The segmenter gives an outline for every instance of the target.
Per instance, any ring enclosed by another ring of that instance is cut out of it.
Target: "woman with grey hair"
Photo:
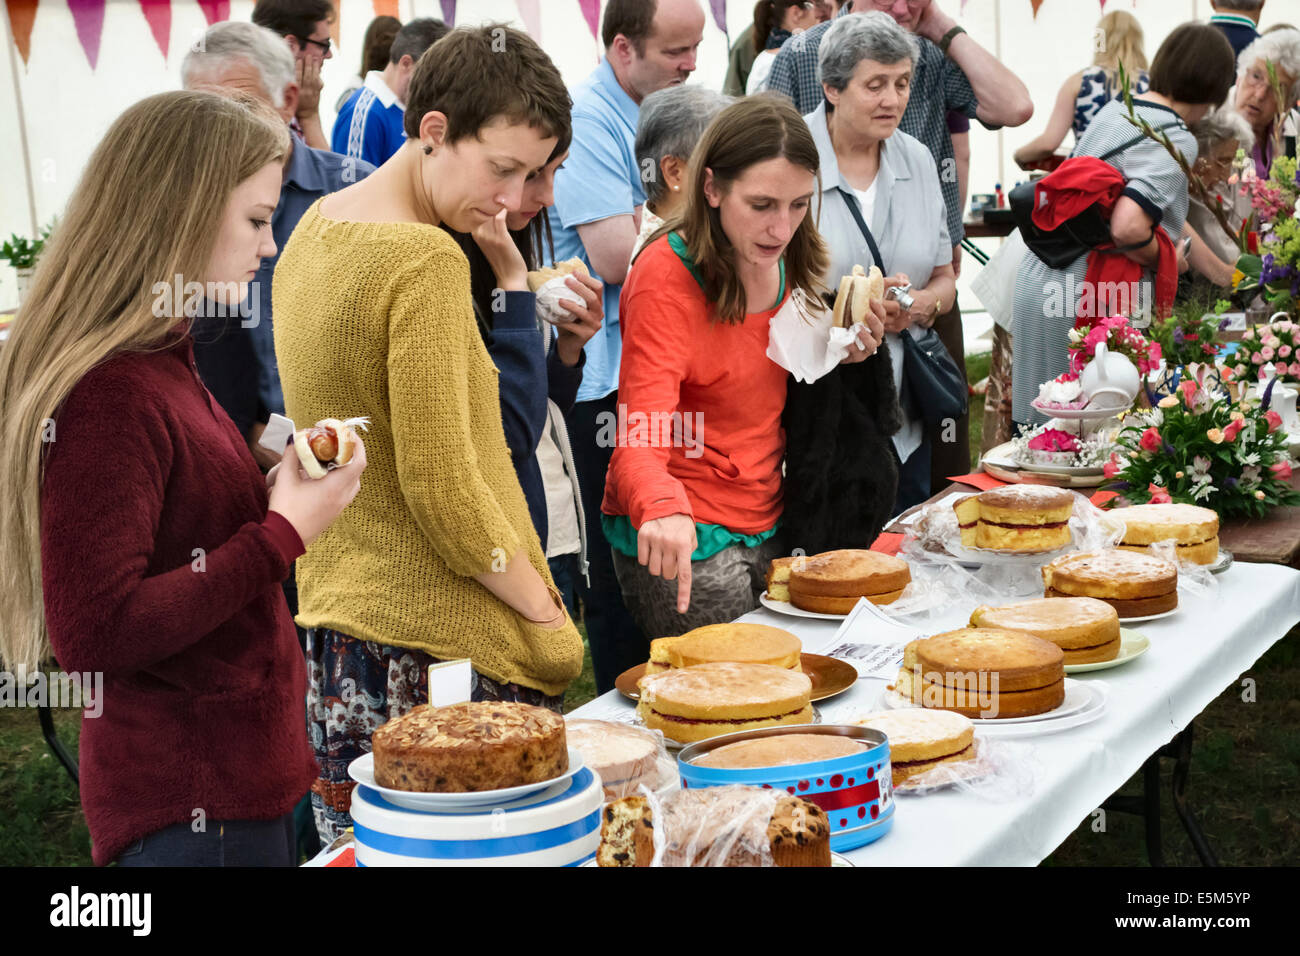
[[[1288,144],[1281,144],[1281,136],[1274,133],[1275,121],[1286,116],[1300,98],[1300,30],[1280,30],[1265,34],[1245,48],[1238,58],[1238,73],[1233,104],[1250,125],[1254,133],[1252,155],[1259,178],[1267,178],[1275,154],[1280,144],[1293,156],[1295,149],[1294,139]],[[1282,88],[1284,102],[1279,103],[1269,76],[1269,63],[1273,66]]]
[[[1239,148],[1249,148],[1256,136],[1245,118],[1230,105],[1224,105],[1210,114],[1192,129],[1197,141],[1197,157],[1192,169],[1212,196],[1217,194],[1223,201],[1229,222],[1237,228],[1250,210],[1250,203],[1238,187],[1227,185],[1233,171],[1233,163]],[[1188,224],[1201,239],[1212,254],[1228,266],[1229,279],[1239,253],[1238,245],[1224,230],[1211,210],[1192,193],[1189,197]],[[1193,267],[1202,272],[1193,256],[1189,255]]]
[[[647,238],[679,211],[683,203],[681,189],[688,179],[690,156],[704,131],[714,117],[734,101],[732,97],[701,87],[673,86],[652,93],[643,100],[639,113],[635,151],[646,201],[642,209],[641,227],[632,252],[633,260]]]
[[[897,128],[909,101],[913,71],[919,56],[918,41],[883,12],[840,17],[823,37],[819,56],[825,101],[805,118],[819,149],[821,182],[814,206],[820,228],[832,255],[825,282],[833,290],[854,265],[878,265],[886,276],[886,288],[911,284],[911,305],[905,309],[892,299],[886,302],[886,340],[895,393],[901,406],[902,423],[890,443],[899,466],[896,501],[891,503],[895,514],[930,495],[930,449],[925,426],[905,381],[903,334],[917,337],[953,304],[956,291],[951,246],[937,166],[928,147]]]

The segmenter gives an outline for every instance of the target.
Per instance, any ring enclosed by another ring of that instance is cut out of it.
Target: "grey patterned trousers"
[[[771,560],[784,555],[784,535],[780,531],[758,547],[732,546],[705,560],[692,562],[690,607],[684,615],[676,612],[678,582],[653,575],[634,558],[613,550],[614,567],[626,607],[648,639],[678,635],[705,625],[729,622],[759,606],[759,597],[765,589],[765,579]]]

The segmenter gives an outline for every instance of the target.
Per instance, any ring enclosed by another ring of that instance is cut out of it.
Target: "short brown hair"
[[[333,23],[336,18],[334,6],[331,0],[256,0],[251,16],[253,24],[270,29],[284,37],[293,36],[300,41],[306,40],[314,31],[317,23],[323,20]]]
[[[536,127],[548,136],[556,136],[566,147],[571,137],[571,102],[561,76],[549,57],[526,33],[500,24],[457,28],[428,48],[417,62],[409,84],[403,128],[410,139],[418,139],[422,117],[433,110],[444,113],[448,119],[447,140],[451,144],[470,136],[478,137],[480,130],[498,117]]]
[[[654,16],[657,11],[657,0],[609,0],[602,22],[602,40],[606,51],[610,48],[619,34],[625,36],[631,43],[638,56],[644,56],[646,39],[651,35]]]
[[[679,217],[665,224],[646,244],[673,229],[680,232],[703,280],[702,288],[712,307],[711,318],[733,323],[743,322],[746,312],[746,294],[736,266],[734,247],[722,227],[720,211],[710,205],[703,190],[707,171],[712,171],[714,184],[724,192],[753,164],[780,157],[815,174],[820,185],[820,157],[810,129],[788,98],[778,94],[762,93],[739,100],[719,113],[705,130],[690,159],[686,203]],[[784,252],[787,288],[817,297],[823,290],[822,277],[829,266],[829,254],[809,211],[800,224]]]
[[[1174,29],[1159,47],[1149,71],[1151,91],[1176,101],[1196,105],[1209,104],[1217,106],[1224,102],[1235,79],[1235,54],[1223,33],[1209,24],[1187,23]]]

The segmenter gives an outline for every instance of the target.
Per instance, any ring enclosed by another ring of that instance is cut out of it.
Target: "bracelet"
[[[552,617],[542,620],[537,620],[526,617],[524,619],[533,624],[544,627],[553,625],[557,622],[562,621],[567,613],[563,600],[557,589],[552,586],[548,586],[548,592],[557,607],[557,611]]]
[[[965,29],[959,25],[955,25],[942,37],[938,44],[942,53],[947,56],[950,45],[957,35],[966,33]]]

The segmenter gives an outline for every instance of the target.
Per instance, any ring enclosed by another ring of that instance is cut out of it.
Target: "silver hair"
[[[1243,50],[1238,58],[1238,84],[1248,70],[1261,60],[1271,61],[1279,69],[1290,75],[1293,81],[1288,97],[1287,108],[1291,108],[1300,96],[1300,30],[1290,29],[1276,31],[1262,35]]]
[[[238,21],[222,21],[208,28],[198,45],[186,54],[181,68],[182,86],[190,88],[203,77],[215,71],[217,65],[239,57],[246,60],[258,71],[265,91],[277,109],[284,108],[284,90],[296,77],[294,59],[283,38],[271,30],[251,23]]]
[[[647,201],[655,202],[663,196],[666,189],[660,168],[660,160],[666,156],[688,159],[711,120],[735,100],[731,97],[700,86],[673,86],[652,93],[643,100],[640,108],[635,145],[635,152]]]
[[[1202,121],[1194,126],[1193,130],[1197,143],[1198,155],[1207,157],[1215,144],[1234,139],[1242,147],[1249,149],[1254,144],[1255,136],[1247,120],[1231,105],[1225,104],[1207,115]]]
[[[869,60],[888,66],[908,59],[915,67],[920,55],[919,44],[915,37],[906,31],[888,14],[877,11],[838,17],[822,37],[819,50],[819,69],[822,82],[833,89],[842,91],[847,87],[859,62]]]

